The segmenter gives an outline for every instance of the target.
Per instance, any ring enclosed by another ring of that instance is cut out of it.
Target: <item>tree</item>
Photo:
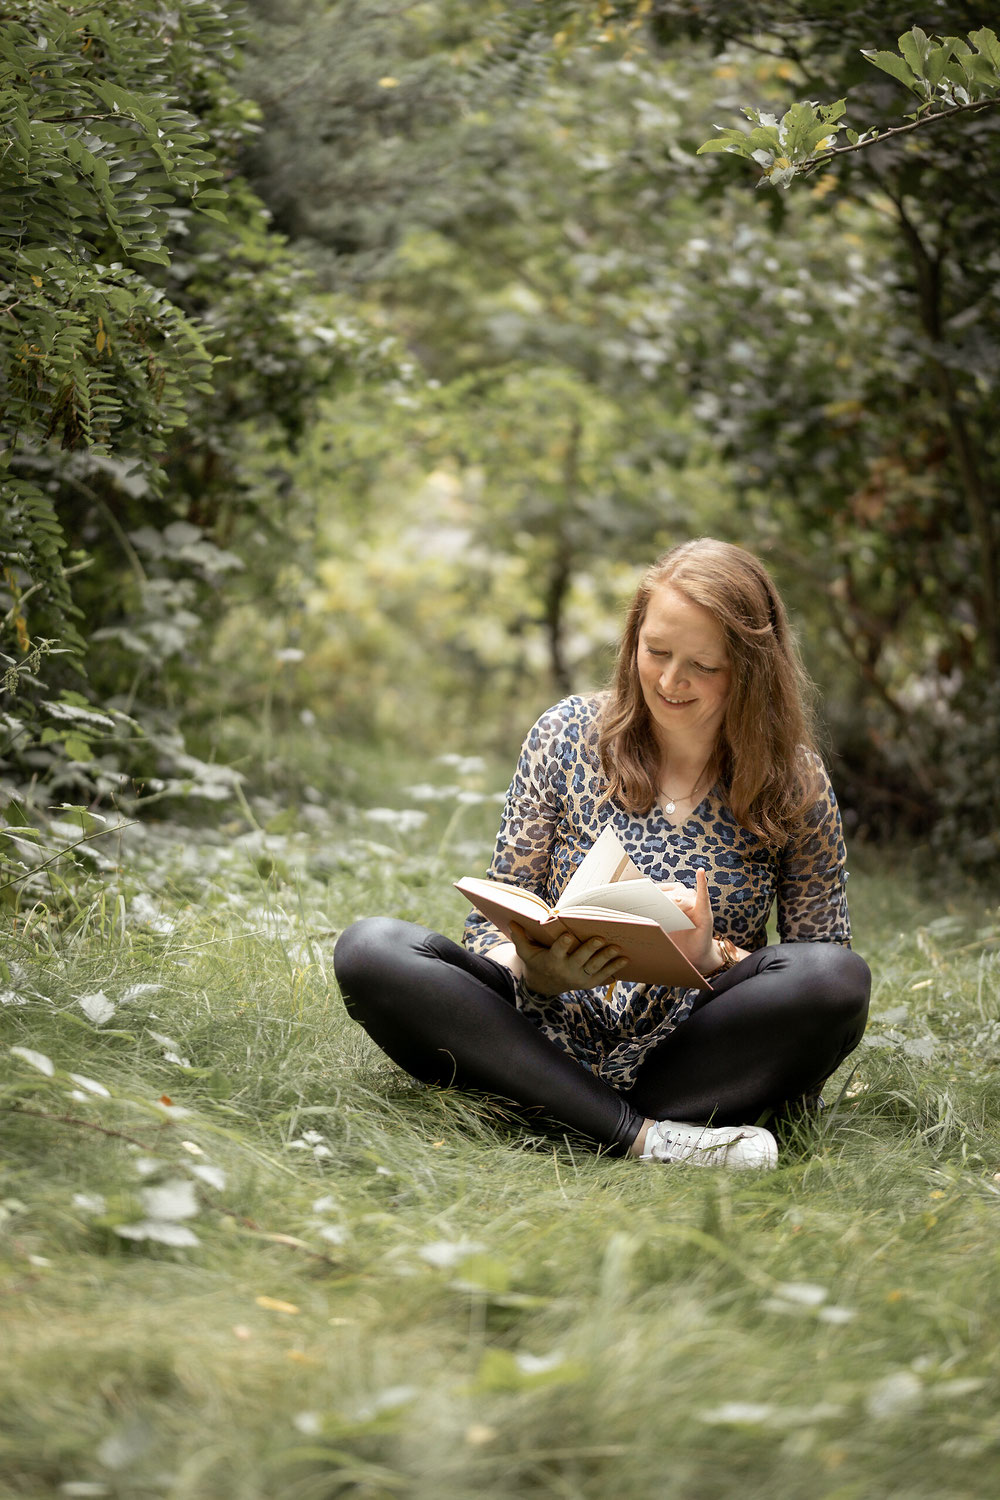
[[[997,629],[997,530],[993,506],[1000,462],[990,394],[1000,373],[996,327],[998,278],[988,247],[1000,231],[1000,118],[993,107],[997,81],[994,37],[972,5],[949,5],[949,25],[969,37],[934,38],[940,8],[916,17],[895,6],[873,18],[861,6],[772,2],[754,10],[751,28],[742,10],[720,0],[696,7],[655,0],[649,22],[660,47],[694,36],[716,49],[732,109],[732,77],[751,77],[758,97],[747,106],[764,137],[743,136],[739,154],[762,153],[753,169],[773,184],[790,180],[771,147],[792,144],[791,160],[810,167],[806,214],[833,228],[852,225],[860,245],[882,246],[857,289],[870,327],[867,341],[836,347],[804,323],[796,336],[795,381],[788,380],[788,348],[780,338],[770,359],[765,337],[751,340],[757,399],[734,398],[724,372],[705,369],[734,453],[756,452],[760,479],[774,497],[784,495],[788,542],[813,557],[835,641],[866,687],[863,719],[843,738],[873,814],[883,788],[885,828],[936,826],[938,840],[986,866],[997,857]],[[792,198],[756,195],[741,213],[752,246],[768,234],[794,251],[805,217]],[[763,283],[753,257],[733,248],[727,263],[756,287]],[[733,168],[720,165],[712,193],[745,196]],[[820,152],[818,141],[849,125],[858,132],[846,150]],[[792,90],[831,104],[786,104]],[[884,45],[905,26],[898,56]]]
[[[0,471],[0,607],[3,684],[0,803],[14,822],[40,816],[52,799],[120,800],[138,778],[144,794],[187,788],[209,798],[229,794],[235,774],[200,761],[185,746],[180,720],[207,658],[203,641],[224,581],[250,564],[265,578],[280,565],[281,546],[302,527],[282,512],[282,498],[243,466],[244,432],[295,438],[317,389],[355,373],[371,345],[361,330],[312,297],[306,275],[271,229],[265,208],[236,171],[236,155],[257,111],[234,87],[240,32],[229,0],[189,0],[175,8],[156,0],[98,0],[83,8],[55,0],[12,0],[0,36],[3,223],[0,264],[5,291],[0,336],[0,411],[5,441]]]

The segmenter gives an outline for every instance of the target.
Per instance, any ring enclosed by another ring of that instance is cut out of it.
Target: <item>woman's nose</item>
[[[688,680],[686,672],[682,665],[672,662],[663,666],[659,684],[661,692],[669,696],[669,688],[686,684]]]

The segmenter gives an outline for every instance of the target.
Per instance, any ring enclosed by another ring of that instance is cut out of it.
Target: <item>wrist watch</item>
[[[734,967],[740,960],[740,955],[734,943],[727,936],[715,940],[722,955],[722,961],[720,965],[704,977],[710,979],[716,977]]]

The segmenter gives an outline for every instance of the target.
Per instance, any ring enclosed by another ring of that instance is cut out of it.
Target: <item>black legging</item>
[[[387,1055],[410,1074],[427,1083],[485,1091],[539,1111],[621,1154],[633,1143],[645,1117],[732,1124],[753,1123],[763,1112],[815,1091],[860,1042],[867,1016],[871,976],[865,962],[853,951],[828,943],[786,943],[759,949],[712,983],[688,1018],[646,1054],[632,1088],[619,1092],[549,1040],[515,1005],[515,981],[507,968],[417,924],[389,918],[370,918],[352,924],[335,944],[334,968],[348,1011]]]

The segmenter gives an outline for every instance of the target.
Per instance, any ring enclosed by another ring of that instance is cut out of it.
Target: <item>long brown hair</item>
[[[800,832],[804,813],[815,799],[815,778],[807,752],[816,749],[809,701],[812,694],[780,596],[762,563],[743,548],[707,537],[681,544],[660,557],[644,574],[629,607],[610,690],[602,710],[598,748],[608,787],[606,795],[637,815],[647,815],[659,794],[660,753],[636,668],[639,635],[653,591],[666,583],[712,614],[723,631],[731,672],[731,688],[716,748],[714,772],[727,803],[739,823],[771,845],[780,845]]]

